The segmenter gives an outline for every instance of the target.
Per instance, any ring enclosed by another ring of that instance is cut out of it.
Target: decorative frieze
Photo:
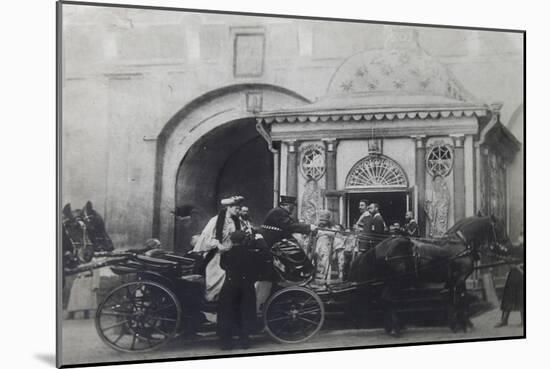
[[[433,119],[450,118],[473,117],[471,116],[481,117],[486,115],[486,110],[474,108],[474,109],[441,110],[407,111],[390,111],[375,113],[347,114],[335,113],[323,113],[323,112],[311,114],[290,113],[278,113],[257,117],[258,122],[269,124],[276,123],[302,123],[309,122],[313,123],[320,122],[338,122],[371,121],[417,119]]]

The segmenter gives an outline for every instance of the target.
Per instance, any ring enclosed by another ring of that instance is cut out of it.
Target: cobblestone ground
[[[361,329],[323,330],[310,340],[300,344],[280,344],[273,341],[266,335],[255,336],[252,341],[252,347],[247,350],[220,351],[214,334],[208,334],[189,340],[177,338],[156,351],[145,353],[123,353],[115,351],[104,344],[98,336],[95,330],[93,319],[83,319],[65,320],[63,324],[63,364],[82,364],[96,362],[111,362],[156,359],[200,357],[235,354],[294,351],[324,348],[335,348],[380,345],[393,345],[397,344],[454,340],[466,340],[496,337],[518,337],[523,335],[524,330],[520,323],[519,313],[515,312],[511,314],[508,327],[494,328],[500,317],[500,310],[491,310],[473,318],[474,328],[466,332],[453,333],[448,327],[408,327],[399,339],[386,334],[383,329]]]

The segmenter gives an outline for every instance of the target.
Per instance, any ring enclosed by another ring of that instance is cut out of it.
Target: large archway
[[[176,207],[186,206],[194,208],[189,219],[175,220],[174,251],[185,252],[191,250],[190,241],[192,236],[201,232],[210,217],[217,212],[221,198],[237,194],[245,196],[247,206],[251,209],[252,221],[257,225],[272,205],[273,175],[273,157],[266,144],[265,140],[256,131],[254,119],[239,119],[225,124],[211,131],[199,139],[189,150],[183,159],[177,173],[176,186]]]
[[[297,93],[281,87],[265,84],[243,84],[229,86],[209,92],[192,101],[182,109],[166,124],[157,141],[157,148],[153,226],[153,236],[159,238],[166,249],[185,249],[192,234],[198,232],[208,218],[217,212],[220,197],[236,192],[241,193],[249,198],[254,220],[259,221],[271,203],[274,193],[266,193],[273,190],[273,155],[269,152],[267,144],[259,135],[255,128],[255,112],[261,110],[269,110],[296,107],[310,102]],[[193,224],[180,227],[171,211],[179,205],[188,204],[195,206],[198,211]],[[246,160],[246,165],[239,165]]]

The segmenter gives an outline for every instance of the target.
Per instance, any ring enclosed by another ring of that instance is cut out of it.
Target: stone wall
[[[340,64],[349,56],[361,51],[383,47],[386,33],[391,26],[355,23],[350,24],[262,17],[251,17],[63,5],[62,126],[63,149],[62,176],[62,202],[78,207],[91,199],[96,209],[105,216],[108,231],[117,246],[138,244],[152,235],[157,139],[167,123],[182,108],[206,93],[228,86],[246,83],[262,83],[281,87],[313,100],[324,95],[331,77]],[[520,104],[523,95],[521,35],[495,32],[418,28],[419,45],[449,68],[466,89],[482,100],[503,102],[502,121],[506,122],[515,108]]]

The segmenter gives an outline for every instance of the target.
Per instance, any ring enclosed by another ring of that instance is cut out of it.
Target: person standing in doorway
[[[356,223],[354,224],[354,228],[357,232],[361,230],[363,226],[362,221],[363,223],[363,218],[367,216],[371,216],[368,210],[368,204],[369,206],[368,200],[362,198],[359,202],[359,208],[360,216]]]
[[[407,211],[405,217],[405,223],[402,229],[403,234],[410,237],[419,237],[419,229],[418,224],[414,218],[414,215],[412,211]]]
[[[362,199],[359,203],[360,216],[358,220],[354,225],[354,230],[359,233],[357,245],[357,252],[362,253],[369,249],[369,241],[366,237],[367,233],[365,229],[365,224],[370,224],[372,218],[370,213],[368,209],[369,204],[367,199]]]
[[[364,252],[369,250],[376,246],[384,237],[387,227],[381,214],[379,210],[379,205],[375,203],[369,204],[368,210],[371,216],[364,216],[362,223],[363,224],[362,231],[360,235],[359,244],[360,252]]]

